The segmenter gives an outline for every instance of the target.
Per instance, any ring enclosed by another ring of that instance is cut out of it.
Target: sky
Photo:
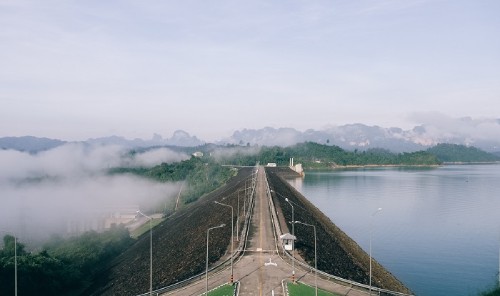
[[[440,114],[448,118],[470,117],[476,119],[500,118],[500,0],[427,0],[329,1],[301,0],[279,1],[207,1],[197,0],[175,1],[144,1],[0,0],[0,137],[29,135],[67,140],[84,140],[94,137],[117,135],[129,138],[151,138],[155,132],[167,138],[180,128],[204,140],[217,140],[243,128],[290,127],[302,130],[354,123],[392,127],[410,128]]]

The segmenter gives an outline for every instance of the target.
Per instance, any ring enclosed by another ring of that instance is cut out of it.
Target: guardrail
[[[238,296],[239,294],[240,287],[240,283],[241,282],[237,281],[234,283],[234,287],[233,296]]]
[[[208,272],[220,271],[226,269],[230,262],[232,256],[233,259],[239,259],[244,252],[249,231],[250,227],[249,227],[252,215],[255,202],[255,192],[256,182],[254,181],[252,182],[251,191],[248,198],[250,198],[247,212],[244,221],[244,225],[240,237],[240,242],[238,247],[236,251],[229,257],[225,260],[218,264],[209,268]],[[193,283],[203,279],[205,276],[205,272],[204,272],[181,281],[171,285],[151,291],[156,295],[164,294],[170,292],[183,288]],[[141,294],[136,296],[146,296],[151,294],[148,292]]]
[[[320,270],[317,270],[313,267],[299,260],[295,259],[295,264],[297,268],[297,264],[301,266],[305,269],[313,272],[317,271],[317,274],[323,278],[339,284],[346,285],[350,287],[356,287],[364,291],[366,290],[368,292],[371,286],[353,281],[329,274]],[[269,198],[269,203],[270,209],[273,228],[274,228],[275,236],[279,238],[282,234],[281,226],[278,221],[277,215],[277,211],[274,204],[266,174],[266,192]],[[380,295],[408,296],[414,296],[411,294],[407,294],[403,293],[380,288],[372,286],[371,291],[379,294]],[[293,260],[293,256],[287,251],[286,251],[282,242],[280,242],[281,246],[282,253],[291,261]],[[278,251],[278,254],[282,260],[287,261],[280,254]],[[278,240],[276,240],[276,244],[278,244]]]

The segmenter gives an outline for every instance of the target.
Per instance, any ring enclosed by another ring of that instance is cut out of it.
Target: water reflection
[[[500,216],[497,212],[500,208],[500,165],[472,165],[470,166],[447,166],[429,169],[387,168],[377,168],[313,172],[306,172],[305,179],[294,179],[289,182],[301,192],[365,249],[368,250],[369,240],[369,219],[372,212],[380,207],[385,210],[373,220],[372,255],[415,292],[419,295],[475,295],[479,291],[494,284],[498,271],[499,254]]]

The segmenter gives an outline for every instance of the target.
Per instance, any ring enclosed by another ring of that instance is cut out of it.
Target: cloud
[[[491,141],[500,138],[500,120],[495,118],[473,118],[469,117],[455,118],[448,116],[438,112],[424,112],[420,113],[413,113],[410,118],[412,120],[424,128],[417,129],[419,137],[424,137],[428,139],[444,141],[448,140],[453,141],[453,139],[466,139],[467,142],[471,144],[478,141]]]
[[[87,145],[79,143],[70,143],[50,150],[41,152],[37,154],[32,154],[11,150],[6,150],[0,151],[0,180],[22,178],[33,178],[50,176],[52,177],[65,178],[84,175],[92,175],[100,173],[109,168],[125,166],[126,167],[151,167],[163,163],[168,163],[181,161],[189,158],[188,154],[173,151],[166,148],[159,148],[137,153],[132,155],[123,147],[115,145]]]
[[[135,155],[131,160],[132,161],[128,164],[132,166],[147,167],[151,167],[158,164],[163,163],[167,163],[176,162],[188,159],[189,158],[188,154],[175,152],[169,149],[165,148],[157,148],[159,149],[154,149],[141,153]]]
[[[96,217],[110,214],[113,210],[125,207],[138,208],[147,211],[153,208],[160,212],[167,201],[177,195],[181,183],[161,183],[129,175],[106,175],[107,168],[122,166],[152,166],[159,163],[177,161],[189,157],[184,154],[161,148],[131,155],[125,148],[118,146],[91,146],[83,144],[68,144],[37,154],[31,154],[10,150],[0,150],[0,205],[0,225],[27,241],[43,239],[54,233],[65,234],[69,221],[96,221]]]
[[[231,147],[221,147],[211,152],[211,156],[218,161],[222,161],[233,158],[237,155],[248,156],[257,155],[260,151],[261,148],[257,146],[244,147],[238,146],[233,146]]]
[[[9,150],[4,151],[0,151],[0,163],[2,163],[0,170],[0,179],[11,178],[24,178],[48,176],[66,177],[87,174],[95,173],[109,167],[119,166],[122,161],[122,156],[126,151],[118,146],[87,146],[83,144],[67,144],[50,150],[33,155],[27,153]]]
[[[30,241],[44,239],[55,233],[65,235],[70,222],[87,223],[97,223],[98,219],[109,215],[120,209],[131,208],[151,209],[165,203],[169,198],[173,198],[179,190],[179,184],[173,183],[158,183],[130,176],[99,176],[92,178],[35,182],[18,186],[0,185],[2,193],[0,213],[0,224],[4,226],[25,240]]]

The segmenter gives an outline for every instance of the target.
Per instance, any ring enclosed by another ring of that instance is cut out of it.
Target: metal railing
[[[217,265],[211,267],[208,271],[210,273],[217,271],[221,271],[226,269],[230,263],[231,258],[238,260],[244,253],[246,246],[247,238],[249,233],[250,227],[250,223],[253,212],[255,201],[255,192],[256,182],[252,182],[251,190],[249,196],[249,201],[248,210],[245,217],[244,221],[244,225],[239,239],[239,245],[236,252]],[[153,290],[154,295],[158,295],[163,294],[184,288],[193,283],[203,279],[205,276],[205,272],[201,272],[203,273],[198,274],[176,283],[168,286]],[[141,294],[136,296],[146,296],[151,294],[148,292]]]
[[[359,288],[364,291],[366,290],[369,291],[370,287],[369,285],[364,284],[332,275],[315,268],[295,258],[295,264],[303,267],[303,268],[312,272],[317,271],[317,274],[323,278],[339,284],[346,285],[350,287],[355,287]],[[282,234],[281,226],[278,221],[277,215],[277,211],[274,205],[271,194],[268,181],[266,175],[266,193],[268,194],[269,200],[270,210],[272,214],[272,224],[275,232],[275,238],[278,237],[279,238]],[[379,294],[380,295],[410,296],[413,294],[408,294],[389,290],[376,287],[372,286],[371,291]],[[291,261],[293,260],[293,256],[287,251],[286,251],[282,242],[280,242],[281,246],[282,253]],[[288,262],[280,255],[280,251],[278,254],[283,261]],[[278,239],[275,243],[278,244]]]

